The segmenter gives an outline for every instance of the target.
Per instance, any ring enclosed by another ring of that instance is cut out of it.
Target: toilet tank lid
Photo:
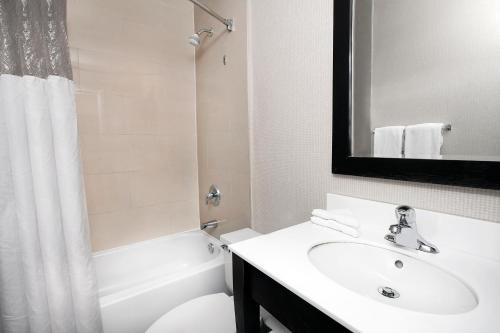
[[[249,228],[245,228],[236,231],[220,235],[220,239],[223,244],[229,245],[238,242],[253,238],[261,235],[261,234]]]

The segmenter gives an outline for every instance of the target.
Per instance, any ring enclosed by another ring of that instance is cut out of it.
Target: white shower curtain
[[[0,0],[0,333],[98,333],[102,331],[95,273],[92,264],[88,225],[79,155],[74,90],[65,23],[66,0]]]
[[[0,76],[0,306],[0,321],[2,333],[43,332],[61,333],[82,332],[97,333],[102,331],[97,297],[95,276],[92,265],[83,184],[80,166],[73,84],[69,79],[51,75],[46,79],[29,76],[22,77],[5,74]]]

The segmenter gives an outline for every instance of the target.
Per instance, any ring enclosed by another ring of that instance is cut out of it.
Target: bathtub
[[[220,247],[220,242],[202,231],[197,230],[177,234],[108,250],[94,253],[94,258],[99,286],[99,295],[105,333],[143,333],[154,321],[173,308],[193,298],[209,294],[226,291],[224,276],[224,265],[223,252]],[[211,253],[209,243],[215,244]]]

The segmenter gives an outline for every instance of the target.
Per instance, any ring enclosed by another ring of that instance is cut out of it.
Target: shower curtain
[[[95,274],[92,263],[87,216],[79,156],[74,91],[65,24],[66,8],[65,0],[0,0],[0,333],[102,333]]]

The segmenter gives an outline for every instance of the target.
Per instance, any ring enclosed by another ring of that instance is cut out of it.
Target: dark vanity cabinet
[[[341,332],[351,332],[349,330],[298,296],[235,254],[233,252],[233,285],[237,332],[240,333],[255,333],[260,332],[260,306],[264,307],[271,314],[284,325],[294,333],[314,333]]]

